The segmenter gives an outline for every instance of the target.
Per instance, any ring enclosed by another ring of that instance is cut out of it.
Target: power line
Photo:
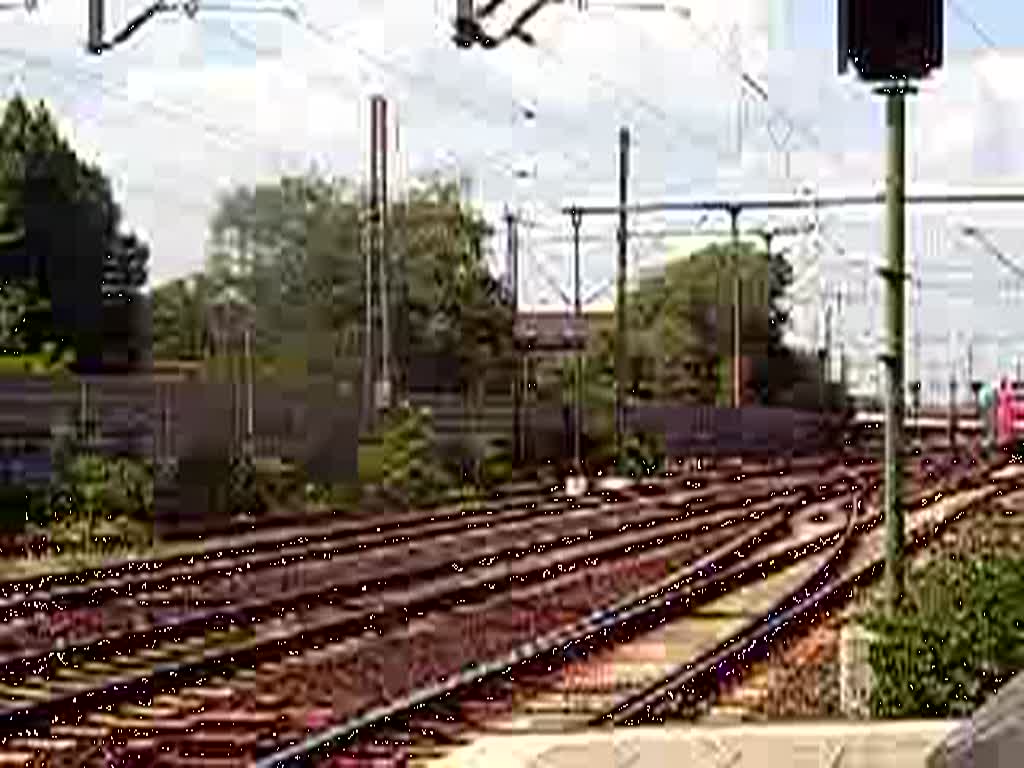
[[[689,127],[674,118],[663,109],[644,97],[632,93],[624,86],[589,69],[578,67],[587,79],[601,90],[611,90],[621,98],[631,100],[644,110],[670,127],[673,134],[684,139],[689,143],[718,152],[721,148],[716,140]],[[537,49],[545,56],[564,66],[570,66],[565,59],[547,46],[538,43]]]
[[[486,123],[493,120],[481,108],[458,92],[444,87],[435,78],[421,73],[405,70],[391,61],[380,58],[370,53],[350,39],[345,43],[362,58],[370,62],[379,69],[395,73],[402,79],[424,84],[467,113]],[[296,24],[324,42],[332,46],[338,46],[342,42],[336,34],[315,23],[305,14],[298,14],[295,18]],[[511,165],[502,169],[514,175],[516,169]]]
[[[46,70],[68,77],[93,88],[115,100],[128,105],[142,114],[155,114],[176,123],[189,123],[199,128],[208,139],[225,149],[236,151],[244,149],[257,148],[254,140],[248,143],[243,132],[232,127],[202,120],[193,105],[191,109],[165,101],[160,101],[150,98],[129,98],[123,92],[125,84],[121,83],[119,88],[99,73],[82,70],[60,62],[48,56],[27,53],[16,49],[0,48],[0,56],[19,61],[32,68]],[[283,157],[300,154],[278,150],[263,146],[258,148],[267,154]]]
[[[950,6],[957,17],[972,30],[979,39],[990,49],[996,50],[998,47],[995,41],[968,12],[960,3],[955,0],[949,0]]]

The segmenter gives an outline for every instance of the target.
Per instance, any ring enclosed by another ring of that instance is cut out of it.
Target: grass
[[[63,369],[63,364],[52,365],[49,360],[49,355],[41,353],[34,354],[12,355],[0,355],[0,376],[7,375],[18,375],[33,374],[43,376],[51,376],[56,372]]]

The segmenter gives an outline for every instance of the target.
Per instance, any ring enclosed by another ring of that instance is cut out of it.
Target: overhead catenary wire
[[[258,145],[259,139],[253,140],[254,135],[223,124],[203,119],[193,104],[187,107],[152,98],[131,98],[124,93],[125,85],[112,83],[99,73],[83,71],[46,56],[9,49],[0,49],[0,55],[17,61],[26,66],[49,73],[54,76],[54,81],[62,82],[69,77],[88,87],[94,88],[110,98],[135,107],[134,114],[149,116],[154,114],[173,122],[188,123],[199,127],[203,137],[222,148],[237,151],[258,149],[265,153],[284,156],[288,153]],[[158,196],[176,199],[189,209],[205,212],[209,206],[196,200],[187,199],[170,188],[165,190],[155,185],[128,179],[127,186],[158,192]],[[261,49],[253,44],[228,25],[226,34],[240,44],[255,48],[261,53],[266,53],[266,49]],[[157,174],[162,180],[168,177],[164,174]]]
[[[989,35],[958,0],[949,0],[949,5],[955,14],[966,26],[970,28],[979,39],[989,48],[995,51],[998,47],[996,41]]]
[[[207,140],[229,151],[239,151],[257,148],[269,155],[284,157],[289,155],[296,156],[300,154],[258,145],[259,140],[235,127],[203,119],[192,104],[189,108],[161,99],[149,97],[129,97],[124,93],[128,86],[123,82],[119,84],[112,83],[101,73],[81,69],[61,62],[51,57],[0,46],[0,57],[15,60],[30,68],[50,71],[75,80],[102,93],[106,96],[138,109],[138,113],[146,116],[155,115],[174,122],[191,124],[198,128]]]

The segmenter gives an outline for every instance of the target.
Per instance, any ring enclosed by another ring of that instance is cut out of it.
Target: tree
[[[489,374],[507,375],[512,359],[514,318],[510,301],[488,269],[482,248],[491,231],[486,222],[462,200],[459,184],[434,178],[412,193],[408,201],[396,206],[393,218],[397,235],[403,249],[403,272],[407,275],[408,307],[407,319],[409,354],[433,356],[451,360],[456,366],[452,373],[462,391],[475,400],[482,395]]]
[[[817,361],[787,348],[783,340],[789,317],[782,301],[792,280],[792,269],[782,254],[771,256],[745,243],[734,253],[732,244],[714,244],[682,260],[671,262],[662,274],[642,279],[630,296],[627,324],[629,335],[632,388],[640,398],[662,398],[695,403],[722,402],[729,390],[729,367],[732,363],[732,318],[733,264],[739,271],[742,286],[741,353],[752,362],[748,383],[757,404],[805,407],[819,404],[831,391],[823,387]],[[610,328],[597,333],[588,352],[591,375],[599,388],[612,392],[614,385],[614,331]]]
[[[58,131],[51,114],[41,102],[33,109],[18,95],[7,104],[0,122],[0,198],[5,204],[0,221],[0,231],[19,231],[24,235],[12,243],[0,244],[3,277],[8,281],[23,282],[50,304],[50,326],[45,334],[58,359],[66,348],[73,349],[79,369],[96,369],[102,365],[104,344],[103,295],[104,266],[109,257],[120,260],[118,234],[121,216],[108,181],[100,169],[81,160]]]
[[[284,178],[275,183],[239,188],[224,196],[212,222],[207,272],[214,294],[232,290],[253,310],[255,354],[350,378],[359,371],[364,317],[365,266],[362,248],[364,197],[351,183],[311,175]],[[466,206],[456,184],[431,179],[414,189],[406,200],[392,205],[388,247],[394,261],[391,284],[397,359],[427,356],[453,361],[450,371],[464,391],[479,391],[484,375],[511,346],[512,315],[485,263],[481,246],[488,233],[484,221]]]
[[[6,279],[0,287],[0,354],[26,356],[38,353],[47,339],[51,309],[49,303],[41,294],[35,281],[25,280]]]
[[[150,252],[148,245],[137,237],[136,233],[118,234],[106,256],[103,273],[103,318],[104,360],[107,367],[135,368],[148,362],[152,346],[150,334],[150,306],[142,291],[147,281]]]
[[[305,370],[323,370],[351,374],[359,353],[362,269],[359,254],[358,201],[347,184],[310,175],[305,177],[286,177],[273,184],[237,188],[223,198],[211,225],[209,258],[206,271],[214,298],[233,293],[253,309],[253,353],[289,366],[293,364]]]
[[[209,324],[211,292],[209,279],[201,272],[185,278],[174,280],[153,289],[150,301],[152,317],[153,354],[155,358],[196,361],[203,359],[210,349],[211,337]]]

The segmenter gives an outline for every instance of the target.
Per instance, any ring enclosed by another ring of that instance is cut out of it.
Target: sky
[[[510,44],[494,51],[459,50],[448,39],[455,0],[230,0],[228,10],[201,9],[196,19],[169,12],[143,28],[127,44],[98,58],[85,53],[86,3],[82,0],[39,0],[37,10],[0,12],[0,88],[48,102],[76,149],[106,169],[129,224],[152,244],[151,278],[157,283],[202,268],[209,222],[218,195],[238,184],[252,184],[312,168],[360,180],[366,171],[370,94],[387,95],[393,119],[392,189],[399,195],[406,179],[428,170],[467,176],[469,194],[496,226],[506,205],[521,213],[521,293],[525,304],[557,308],[572,289],[570,225],[561,208],[574,203],[614,204],[617,194],[617,134],[621,125],[631,129],[630,194],[634,201],[877,191],[884,179],[883,105],[866,85],[836,75],[835,3],[821,0],[689,0],[690,15],[591,7],[581,14],[572,3],[547,8],[529,25],[538,47]],[[908,377],[923,379],[925,400],[944,403],[951,373],[989,378],[1012,372],[1024,352],[1024,285],[987,252],[959,233],[963,224],[978,226],[1003,252],[1024,264],[1024,236],[1019,208],[991,206],[908,212],[909,306]],[[1024,10],[1013,0],[949,0],[946,67],[923,85],[908,107],[908,176],[911,191],[1024,188],[1024,146],[1013,140],[1024,117]],[[831,313],[833,342],[843,347],[857,388],[874,389],[884,320],[879,267],[885,242],[881,208],[814,211],[809,207],[780,217],[745,213],[740,227],[816,224],[813,232],[781,241],[795,266],[793,342],[809,348],[824,343],[826,309]],[[583,220],[583,295],[606,307],[615,266],[614,220],[589,216]],[[635,272],[691,251],[706,239],[639,235],[631,242],[630,269]],[[630,228],[645,232],[720,229],[728,223],[722,216],[638,215]],[[111,32],[145,7],[149,0],[106,0]],[[496,26],[522,8],[527,0],[507,0]],[[503,237],[495,237],[491,263],[501,270]],[[767,101],[742,84],[741,72],[759,82]],[[535,110],[536,120],[524,120],[522,106]]]

